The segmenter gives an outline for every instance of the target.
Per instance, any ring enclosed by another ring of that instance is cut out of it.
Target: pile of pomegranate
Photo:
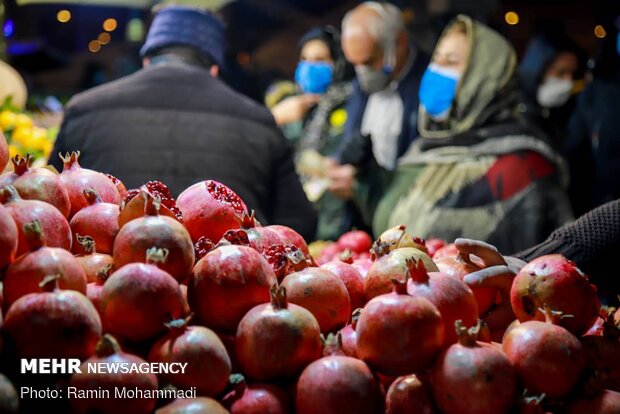
[[[63,154],[64,170],[59,174],[45,168],[31,168],[29,157],[13,157],[13,170],[0,176],[0,273],[2,277],[1,314],[0,412],[30,412],[103,413],[300,413],[342,414],[419,413],[557,413],[620,414],[620,314],[600,303],[596,289],[574,263],[559,255],[541,256],[519,269],[510,270],[499,253],[476,253],[461,244],[412,237],[403,225],[388,230],[373,242],[368,234],[355,229],[327,246],[314,259],[305,240],[290,227],[261,224],[233,190],[211,179],[190,186],[175,200],[164,183],[153,181],[129,190],[115,177],[80,167],[79,153]],[[84,362],[173,362],[189,364],[185,374],[99,373],[33,375],[20,373],[21,358],[77,358]],[[155,399],[120,400],[115,398],[49,399],[17,398],[21,387],[62,390],[70,386],[80,390],[116,388],[196,390],[196,398],[162,402]],[[9,160],[1,156],[0,172]]]

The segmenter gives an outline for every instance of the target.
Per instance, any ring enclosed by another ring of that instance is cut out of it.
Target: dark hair
[[[165,56],[170,56],[177,60],[193,65],[199,66],[204,68],[209,69],[213,66],[218,65],[214,58],[207,54],[192,46],[186,45],[172,45],[157,49],[147,54],[145,57],[152,59]]]
[[[315,27],[311,29],[302,36],[298,42],[299,49],[303,48],[305,44],[312,40],[320,40],[326,44],[330,52],[331,57],[334,62],[334,81],[336,82],[354,79],[354,71],[352,65],[349,64],[341,48],[340,33],[334,26],[328,25],[321,27]]]

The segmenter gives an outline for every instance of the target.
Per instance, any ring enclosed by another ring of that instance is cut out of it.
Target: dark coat
[[[167,184],[175,196],[194,183],[208,179],[220,181],[234,190],[256,214],[263,224],[281,224],[290,226],[309,239],[314,235],[316,213],[306,197],[294,169],[291,150],[266,109],[234,91],[202,68],[178,62],[168,62],[145,68],[129,76],[75,96],[67,106],[64,120],[53,153],[78,150],[82,152],[80,163],[83,167],[112,174],[122,180],[128,188],[135,188],[150,180],[159,180]],[[50,161],[58,170],[62,168],[60,160],[53,156]]]

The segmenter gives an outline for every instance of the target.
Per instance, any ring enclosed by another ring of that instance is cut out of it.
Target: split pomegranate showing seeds
[[[141,192],[146,201],[144,212],[145,216],[131,221],[121,227],[114,241],[113,250],[114,264],[116,268],[120,268],[126,264],[140,262],[144,264],[147,250],[153,246],[164,249],[168,252],[165,262],[160,264],[160,268],[170,274],[179,282],[184,281],[189,275],[194,265],[195,256],[193,243],[189,234],[183,225],[173,218],[159,215],[160,202],[158,198],[154,198],[146,192]]]
[[[78,163],[80,151],[68,153],[61,157],[64,164],[63,170],[60,175],[60,179],[67,191],[71,205],[70,218],[80,210],[88,206],[88,202],[83,195],[84,190],[91,188],[95,189],[103,202],[120,205],[121,199],[118,189],[111,180],[103,174],[89,169],[82,168]]]
[[[294,267],[290,259],[291,255],[296,256],[303,254],[303,251],[302,251],[293,245],[274,244],[265,251],[261,253],[272,267],[279,282],[280,282],[289,274],[295,271]]]
[[[160,214],[175,218],[180,222],[182,222],[182,215],[168,187],[162,181],[149,181],[138,189],[132,189],[126,192],[125,196],[123,198],[122,206],[125,207],[131,203],[132,207],[137,201],[143,201],[141,197],[135,198],[143,191],[147,193],[154,198],[159,198],[161,202]],[[121,226],[132,219],[141,216],[142,210],[137,204],[135,209],[136,217],[128,217],[132,215],[128,212],[125,212]]]
[[[545,311],[547,322],[530,321],[519,324],[506,333],[502,342],[503,349],[514,367],[523,386],[530,392],[536,394],[544,394],[551,399],[561,399],[571,392],[584,368],[584,358],[583,347],[579,340],[563,327],[555,325],[552,321],[562,316],[554,315],[548,307]]]
[[[116,177],[110,174],[105,173],[104,175],[115,185],[119,193],[121,200],[123,200],[127,194],[128,191],[126,187],[122,181]]]
[[[98,366],[102,364],[106,366],[125,364],[134,365],[146,364],[146,361],[139,357],[122,351],[117,341],[111,335],[107,334],[98,343],[94,355],[82,363],[80,369],[81,373],[74,373],[69,382],[69,387],[75,387],[76,391],[85,394],[87,398],[70,398],[72,413],[81,414],[95,413],[110,414],[149,414],[153,412],[157,402],[156,398],[116,398],[117,389],[135,390],[143,393],[147,392],[152,393],[159,388],[156,376],[151,373],[138,372],[122,373],[118,372],[94,373],[89,370],[89,364]],[[93,390],[107,391],[110,398],[93,398],[89,392]]]
[[[182,192],[177,199],[177,204],[183,215],[184,223],[195,243],[202,235],[213,241],[219,241],[227,230],[240,228],[240,220],[243,214],[247,212],[247,208],[241,199],[229,188],[223,184],[212,180],[208,180],[193,185]]]
[[[503,352],[490,344],[477,341],[479,327],[467,329],[460,320],[454,323],[458,334],[458,343],[452,345],[439,356],[432,370],[432,387],[435,400],[442,412],[448,414],[487,414],[504,413],[509,411],[514,402],[517,384],[516,373],[510,361]]]
[[[546,255],[533,260],[523,267],[514,279],[511,291],[511,302],[513,310],[518,319],[522,322],[532,320],[545,321],[545,315],[537,310],[545,305],[561,313],[572,316],[560,319],[559,324],[575,335],[579,336],[586,332],[594,323],[598,316],[601,304],[596,289],[589,281],[587,276],[577,268],[576,264],[560,255]]]
[[[435,410],[433,406],[429,388],[414,374],[403,376],[396,379],[390,386],[386,394],[386,409],[385,414],[408,414],[412,413],[423,414],[434,414]]]
[[[405,277],[403,282],[397,280],[393,280],[393,293],[377,296],[366,304],[357,322],[356,330],[357,336],[357,353],[372,369],[382,374],[396,376],[410,374],[429,367],[443,347],[444,341],[444,325],[440,313],[432,303],[423,297],[414,297],[407,294],[407,281]]]
[[[20,358],[73,358],[86,359],[93,353],[102,330],[100,318],[95,308],[82,293],[70,290],[59,290],[57,286],[58,275],[51,275],[43,280],[40,284],[40,292],[28,294],[18,299],[9,309],[5,317],[3,330],[10,354],[14,354]]]
[[[231,414],[287,414],[291,413],[291,405],[287,393],[282,389],[272,384],[247,384],[244,377],[240,374],[231,375],[230,382],[234,389],[222,399],[223,404],[228,408]]]
[[[337,241],[337,245],[338,245],[341,251],[349,250],[355,253],[360,253],[367,252],[372,246],[373,241],[369,234],[363,231],[359,230],[354,230],[343,234]]]
[[[302,251],[306,255],[310,254],[309,253],[308,245],[302,236],[290,227],[282,225],[270,225],[265,227],[274,232],[279,236],[282,241],[283,245],[293,245]]]
[[[4,206],[0,204],[0,270],[5,268],[8,265],[14,261],[18,246],[19,237],[17,226],[10,213]]]
[[[6,310],[17,300],[27,294],[40,291],[40,284],[49,274],[59,275],[58,284],[60,288],[74,290],[85,295],[87,281],[83,270],[76,258],[69,251],[59,248],[47,247],[45,235],[38,220],[24,225],[23,233],[31,250],[18,258],[8,267],[3,282],[3,304]]]
[[[77,234],[86,235],[94,239],[98,253],[112,254],[114,240],[119,230],[119,205],[103,202],[96,191],[90,187],[83,192],[88,205],[75,214],[70,221],[70,225],[73,236],[72,251],[75,254],[84,254],[85,250],[77,239]]]
[[[116,270],[105,283],[101,295],[101,311],[103,322],[108,332],[123,341],[136,342],[143,342],[150,341],[166,331],[165,323],[180,318],[183,310],[183,297],[178,283],[170,274],[159,268],[158,264],[165,260],[166,252],[160,249],[154,248],[147,252],[147,263],[130,263]]]
[[[103,269],[109,269],[113,267],[113,259],[111,255],[98,253],[94,239],[89,236],[83,236],[79,234],[76,234],[77,243],[81,245],[83,250],[85,251],[85,255],[76,257],[77,262],[79,263],[83,270],[87,280],[87,283],[95,282],[98,278],[99,272]]]
[[[48,247],[56,247],[71,251],[71,231],[67,219],[61,214],[59,210],[48,203],[36,200],[23,200],[18,194],[14,187],[9,186],[0,189],[0,200],[11,215],[17,226],[18,234],[18,245],[16,256],[17,257],[31,250],[23,230],[24,225],[34,221],[38,221],[42,230],[45,235],[45,242]]]
[[[243,213],[242,218],[242,223],[241,228],[247,235],[249,243],[249,246],[262,253],[266,252],[271,247],[275,245],[280,245],[284,242],[275,231],[271,230],[267,227],[262,227],[259,222],[255,219],[253,210],[250,214]]]
[[[383,412],[384,404],[382,392],[370,369],[364,362],[357,359],[345,356],[328,356],[315,361],[306,367],[299,378],[296,390],[296,413],[301,414],[314,414],[318,413],[329,414],[355,413],[360,414],[375,414]]]
[[[68,194],[58,175],[44,167],[31,168],[32,157],[29,153],[25,158],[15,154],[12,160],[13,166],[13,171],[0,176],[0,188],[9,185],[15,187],[21,198],[29,200],[37,200],[46,202],[57,208],[63,216],[68,217],[70,212],[71,206]]]
[[[237,357],[243,374],[256,381],[266,381],[281,378],[293,378],[297,375],[310,363],[321,357],[322,345],[320,330],[318,322],[310,312],[300,306],[287,302],[285,287],[278,287],[274,284],[271,289],[271,303],[259,305],[253,308],[243,317],[238,326],[235,344]]]
[[[188,363],[184,373],[171,374],[161,374],[161,382],[173,385],[179,389],[191,390],[194,386],[198,395],[215,397],[226,388],[231,372],[231,362],[223,343],[215,333],[209,329],[201,326],[188,326],[189,318],[172,321],[167,323],[168,333],[154,343],[150,350],[148,358],[150,362],[173,363]]]
[[[256,250],[245,246],[230,245],[219,247],[209,253],[196,264],[188,283],[188,300],[191,308],[196,314],[197,319],[202,324],[221,333],[236,333],[238,323],[248,311],[257,305],[269,302],[270,296],[270,287],[276,283],[276,276],[270,265]]]

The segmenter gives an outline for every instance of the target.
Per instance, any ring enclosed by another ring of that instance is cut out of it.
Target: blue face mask
[[[333,67],[331,64],[323,62],[310,62],[301,60],[296,68],[295,77],[296,82],[304,93],[315,94],[320,94],[325,93],[332,82],[333,76]]]
[[[442,120],[447,117],[455,97],[458,84],[461,75],[453,70],[447,69],[433,63],[431,63],[426,70],[421,80],[419,92],[419,99],[426,112],[435,120]]]

